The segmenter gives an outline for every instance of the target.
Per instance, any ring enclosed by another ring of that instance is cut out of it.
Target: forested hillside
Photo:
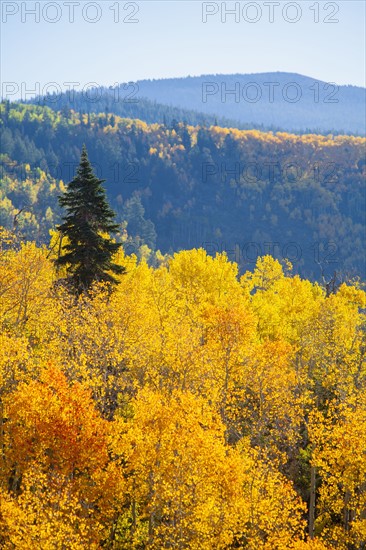
[[[271,124],[257,124],[233,118],[229,119],[219,114],[205,113],[198,109],[184,108],[167,104],[163,104],[137,95],[138,87],[136,83],[128,83],[108,88],[103,86],[87,89],[81,92],[76,90],[62,93],[56,92],[47,94],[43,96],[37,96],[24,103],[50,108],[55,111],[67,111],[72,110],[82,113],[105,113],[117,115],[123,118],[138,119],[150,124],[154,123],[165,124],[172,121],[183,122],[187,124],[208,126],[216,124],[222,127],[233,127],[243,129],[279,130]]]
[[[366,532],[366,400],[364,323],[365,293],[358,285],[345,285],[333,292],[291,274],[291,265],[266,256],[258,261],[254,269],[238,277],[238,266],[221,253],[212,258],[203,250],[182,251],[154,268],[120,251],[115,261],[127,270],[113,294],[101,284],[77,298],[55,282],[64,273],[55,271],[52,261],[57,255],[56,234],[50,249],[19,241],[15,234],[2,231],[0,253],[0,546],[5,549],[113,549],[117,550],[177,548],[196,550],[357,550],[365,548]]]
[[[210,253],[227,251],[229,258],[238,262],[241,270],[252,267],[259,256],[269,253],[279,258],[289,258],[294,266],[294,271],[311,278],[320,278],[322,270],[329,275],[336,271],[345,277],[364,276],[365,224],[365,205],[364,182],[365,173],[364,138],[349,136],[298,135],[250,130],[225,129],[217,126],[190,126],[173,120],[163,124],[148,124],[138,120],[124,119],[109,113],[82,114],[65,109],[59,113],[41,106],[3,103],[1,109],[2,170],[0,204],[0,224],[40,243],[49,242],[49,231],[60,220],[56,197],[73,177],[83,142],[87,146],[91,160],[99,177],[106,179],[106,188],[121,227],[121,238],[128,242],[130,252],[138,252],[143,243],[153,250],[172,253],[177,250],[203,246]]]

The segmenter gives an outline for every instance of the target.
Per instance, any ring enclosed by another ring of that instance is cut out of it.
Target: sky
[[[149,0],[132,2],[115,0],[90,1],[79,0],[1,1],[1,68],[2,96],[11,99],[26,99],[39,92],[44,93],[70,88],[80,90],[92,84],[105,85],[151,78],[163,78],[213,74],[252,73],[279,71],[298,73],[328,82],[365,86],[365,1],[342,0],[336,2],[307,0],[287,1],[202,2],[198,0]]]

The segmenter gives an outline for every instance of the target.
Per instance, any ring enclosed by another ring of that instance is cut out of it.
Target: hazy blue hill
[[[331,85],[316,79],[293,73],[276,72],[270,73],[222,75],[206,75],[195,77],[149,80],[138,81],[139,96],[172,106],[218,115],[244,123],[251,123],[255,125],[273,126],[293,131],[304,131],[308,129],[326,132],[332,130],[365,134],[365,89],[360,87]],[[236,90],[236,95],[229,92]]]
[[[103,113],[108,112],[122,117],[142,120],[148,123],[165,123],[170,125],[175,121],[196,125],[210,126],[216,124],[221,127],[229,128],[270,130],[275,131],[284,130],[298,133],[339,134],[365,135],[366,131],[365,88],[351,86],[336,86],[318,80],[293,73],[279,73],[219,75],[138,81],[137,83],[122,83],[115,88],[103,87],[88,90],[86,94],[80,91],[30,99],[28,103],[51,107],[55,111],[71,109],[77,112]]]

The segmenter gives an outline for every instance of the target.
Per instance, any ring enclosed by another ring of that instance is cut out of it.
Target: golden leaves
[[[6,548],[104,548],[126,549],[175,547],[212,550],[218,548],[318,550],[359,546],[365,538],[365,408],[364,317],[365,294],[360,284],[344,285],[328,298],[320,286],[290,275],[291,268],[268,256],[259,260],[253,272],[238,278],[237,266],[220,253],[213,259],[203,250],[182,251],[170,259],[161,257],[155,269],[120,251],[118,261],[129,269],[113,295],[97,284],[88,297],[70,298],[64,289],[52,287],[53,273],[48,251],[30,243],[11,248],[5,242],[0,254],[0,310],[2,317],[0,336],[0,427],[1,467],[0,542]],[[315,539],[304,541],[306,507],[311,483],[310,470],[315,468]]]

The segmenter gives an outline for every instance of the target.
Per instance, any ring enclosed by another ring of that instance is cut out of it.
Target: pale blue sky
[[[114,0],[93,2],[78,0],[71,4],[63,0],[34,2],[8,1],[2,0],[1,76],[2,82],[14,82],[19,91],[12,98],[19,98],[21,87],[31,90],[38,81],[41,93],[46,83],[55,82],[65,90],[64,82],[80,82],[74,88],[78,90],[90,82],[105,85],[148,78],[159,78],[218,73],[222,74],[279,71],[295,72],[329,82],[365,86],[365,5],[363,1],[344,0],[333,2],[299,0],[295,2],[240,2],[239,22],[235,22],[235,15],[227,15],[227,22],[222,22],[221,1],[206,4],[197,0],[125,2]],[[135,10],[134,4],[138,5],[139,12],[129,17],[139,22],[133,23],[122,22]],[[207,17],[207,23],[202,22],[202,10],[219,12]],[[26,12],[33,8],[39,12],[40,21],[35,23],[35,16]],[[227,9],[232,9],[236,2],[225,2]],[[69,22],[72,6],[74,10],[74,22]],[[117,16],[117,5],[119,5],[119,22],[113,21]],[[85,17],[90,20],[100,18],[96,23],[85,21]],[[339,21],[325,23],[326,18]],[[274,21],[270,22],[271,9]],[[297,22],[288,22],[297,18]]]

